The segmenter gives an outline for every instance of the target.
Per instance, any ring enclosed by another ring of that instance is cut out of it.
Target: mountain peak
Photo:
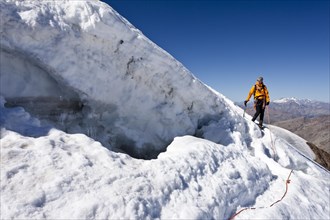
[[[291,98],[283,98],[276,100],[272,101],[275,103],[283,103],[294,102],[298,104],[307,103],[309,103],[313,101],[309,99],[300,99],[293,97],[289,97]]]

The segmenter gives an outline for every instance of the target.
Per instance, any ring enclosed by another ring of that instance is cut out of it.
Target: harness
[[[264,109],[266,104],[266,99],[265,86],[263,83],[262,86],[261,90],[263,90],[263,94],[258,96],[255,95],[256,94],[257,86],[258,85],[254,85],[254,86],[254,108],[255,110],[257,105],[261,105],[262,104],[262,108]],[[262,101],[262,103],[261,102],[258,101]],[[259,98],[262,97],[264,98]]]
[[[263,97],[264,96],[263,100],[264,99],[265,99],[266,94],[265,93],[265,86],[266,85],[262,84],[262,89],[264,94],[263,95],[255,96],[257,88],[257,85],[254,85],[254,92],[253,96],[254,94],[254,99],[257,100],[260,98],[258,97]]]

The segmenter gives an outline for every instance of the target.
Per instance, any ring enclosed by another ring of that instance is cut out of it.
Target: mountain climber
[[[259,121],[259,127],[262,128],[263,126],[263,121],[265,109],[266,105],[269,105],[270,101],[269,94],[267,88],[264,84],[263,81],[263,77],[258,77],[255,85],[253,85],[249,92],[247,99],[244,102],[245,107],[253,94],[254,96],[254,107],[256,111],[252,119],[253,123],[260,114]]]

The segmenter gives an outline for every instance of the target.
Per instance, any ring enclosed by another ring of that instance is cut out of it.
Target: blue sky
[[[288,97],[304,98],[330,102],[329,93],[329,1],[325,0],[317,0],[305,1],[301,0],[253,1],[244,0],[240,1],[194,0],[103,0],[142,32],[151,40],[173,56],[192,72],[195,76],[233,101],[244,101],[249,90],[259,75],[263,76],[270,93],[271,100]]]

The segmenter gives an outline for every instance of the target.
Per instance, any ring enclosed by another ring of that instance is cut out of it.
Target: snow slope
[[[243,207],[264,207],[254,210],[248,210],[235,217],[245,219],[312,219],[327,219],[329,215],[329,173],[308,160],[282,138],[276,136],[276,149],[278,160],[274,160],[269,131],[263,136],[256,129],[251,136],[250,150],[245,144],[237,140],[226,146],[202,139],[190,136],[177,137],[156,160],[140,160],[132,158],[127,155],[110,151],[94,140],[82,134],[68,134],[58,130],[42,127],[37,119],[33,118],[21,108],[6,109],[2,102],[0,122],[3,126],[1,132],[1,219],[19,218],[24,219],[147,219],[227,219]],[[35,133],[48,132],[36,138],[21,135],[6,128],[23,129],[27,127]],[[285,179],[293,168],[289,190],[283,201],[271,207],[268,207],[282,197],[285,191]],[[215,129],[221,129],[221,126],[213,126],[209,132]],[[255,129],[254,123],[250,123],[251,130]],[[287,131],[286,136],[292,135]]]
[[[244,207],[259,207],[241,212],[236,219],[328,219],[330,210],[330,174],[312,161],[314,154],[300,141],[288,131],[274,132],[273,126],[261,133],[250,117],[242,118],[243,111],[222,95],[203,84],[170,55],[154,44],[111,8],[100,1],[1,1],[1,76],[0,122],[1,126],[1,219],[173,219],[228,219]],[[59,114],[57,120],[44,120],[32,109],[18,107],[6,108],[7,103],[17,97],[21,98],[34,98],[36,107],[41,97],[62,100],[77,99],[84,104],[80,112]],[[126,154],[113,151],[114,148],[139,156],[157,151],[164,151],[151,160],[136,159]],[[282,201],[271,207],[285,193],[285,182],[292,169],[291,182],[287,193]]]

